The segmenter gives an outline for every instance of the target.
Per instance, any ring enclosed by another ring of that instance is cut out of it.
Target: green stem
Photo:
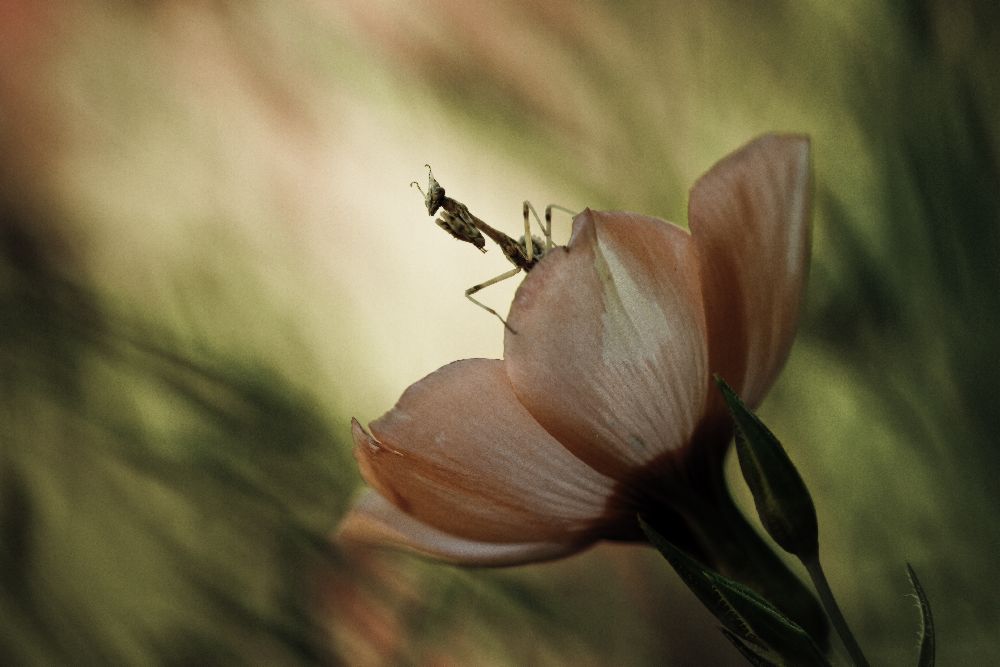
[[[840,637],[853,663],[858,667],[868,667],[869,664],[847,623],[831,590],[817,555],[811,558],[803,558],[802,561],[818,593],[820,600],[836,631]]]
[[[637,480],[632,480],[631,488],[663,488],[663,496],[639,500],[639,506],[644,508],[643,516],[655,529],[681,549],[725,576],[753,589],[805,630],[824,653],[829,647],[829,622],[815,594],[801,581],[747,520],[733,501],[724,476],[724,462],[732,427],[727,420],[703,422],[692,437],[691,455],[678,470],[676,458],[671,456],[659,464],[650,465]],[[671,480],[668,486],[663,485],[663,479]]]
[[[705,564],[715,568],[722,574],[754,589],[807,631],[820,648],[828,646],[829,626],[817,599],[767,543],[741,513],[723,484],[716,492],[712,502],[698,507],[687,507],[684,512],[695,539],[710,562]]]

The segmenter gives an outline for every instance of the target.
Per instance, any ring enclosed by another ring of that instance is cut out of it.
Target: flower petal
[[[354,421],[355,454],[365,480],[397,507],[430,526],[456,536],[477,541],[512,543],[545,541],[588,542],[611,517],[605,515],[607,503],[612,494],[613,481],[597,473],[566,450],[535,421],[515,397],[501,360],[471,359],[449,364],[408,388],[393,410],[371,424],[371,437]]]
[[[808,137],[793,135],[764,135],[719,162],[693,186],[690,196],[689,221],[700,264],[709,337],[710,371],[724,377],[751,407],[758,405],[780,370],[788,354],[794,336],[808,268],[810,237],[810,174]]]
[[[515,565],[553,559],[568,555],[584,548],[587,544],[568,542],[497,543],[468,540],[449,535],[415,519],[398,508],[374,491],[368,490],[359,499],[340,524],[336,539],[344,544],[352,542],[396,546],[426,556],[461,565],[498,566]]]
[[[573,235],[567,247],[554,249],[533,269],[517,291],[508,321],[515,332],[505,336],[505,361],[515,392],[532,415],[569,449],[601,472],[620,480],[637,467],[684,446],[700,417],[707,393],[706,336],[697,266],[686,231],[659,219],[627,213],[604,213],[587,210],[575,218]]]

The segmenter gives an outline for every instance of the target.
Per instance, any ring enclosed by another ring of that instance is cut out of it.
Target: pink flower
[[[447,365],[408,388],[392,410],[370,425],[370,435],[354,420],[355,452],[363,477],[374,490],[365,493],[342,523],[340,539],[390,543],[453,562],[493,565],[514,564],[564,556],[602,539],[639,539],[636,512],[660,517],[666,525],[679,518],[697,535],[700,497],[722,484],[721,461],[731,437],[731,422],[710,378],[718,372],[754,407],[760,403],[787,357],[795,332],[809,259],[809,141],[801,136],[767,134],[718,162],[690,191],[690,233],[670,223],[634,213],[585,211],[575,217],[569,245],[552,250],[524,279],[511,306],[503,360],[469,359]]]

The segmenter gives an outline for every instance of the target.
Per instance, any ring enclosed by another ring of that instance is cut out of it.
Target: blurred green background
[[[780,2],[469,3],[447,0],[266,3],[198,0],[120,3],[8,0],[0,5],[0,653],[4,664],[209,663],[232,664],[741,664],[706,614],[649,548],[603,545],[563,562],[501,571],[465,571],[387,554],[356,556],[335,551],[327,539],[361,482],[349,454],[348,420],[377,418],[415,380],[453,358],[501,355],[502,327],[462,298],[462,289],[507,268],[499,252],[481,256],[436,230],[409,184],[429,161],[442,184],[483,218],[513,233],[519,228],[521,201],[641,211],[684,223],[687,187],[715,161],[765,130],[798,131],[812,135],[816,184],[814,259],[803,326],[787,368],[762,410],[810,484],[820,513],[821,547],[831,582],[869,655],[878,664],[912,664],[917,619],[903,565],[913,563],[934,606],[942,664],[985,664],[999,660],[1000,604],[990,576],[1000,549],[998,420],[1000,313],[1000,10],[994,1]],[[504,311],[516,285],[511,281],[483,295]],[[569,220],[560,219],[555,237],[568,239]]]

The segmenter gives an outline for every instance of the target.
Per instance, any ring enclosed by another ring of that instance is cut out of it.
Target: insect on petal
[[[573,235],[567,248],[552,250],[521,284],[510,312],[510,324],[517,333],[505,336],[505,361],[515,392],[531,414],[565,446],[604,474],[621,479],[630,471],[685,445],[701,415],[707,384],[705,329],[698,272],[690,248],[690,235],[676,226],[658,219],[629,213],[604,213],[587,210],[575,218]]]

